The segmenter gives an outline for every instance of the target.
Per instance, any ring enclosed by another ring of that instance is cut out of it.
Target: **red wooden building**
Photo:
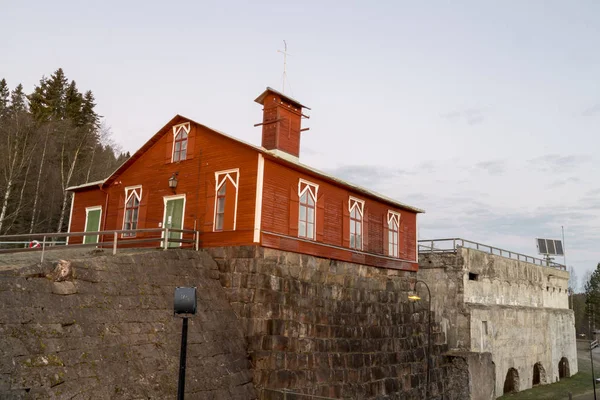
[[[179,115],[175,116],[106,180],[69,188],[73,193],[69,231],[74,232],[168,227],[198,230],[201,247],[256,245],[380,267],[417,270],[417,214],[422,211],[306,166],[299,162],[301,127],[304,106],[297,101],[268,87],[255,101],[263,106],[262,147],[251,145]],[[126,241],[145,235],[141,233],[122,233],[120,240]],[[71,237],[70,244],[81,243],[81,238]],[[178,181],[176,188],[170,188],[169,179]],[[95,242],[98,237],[88,236],[86,242]]]

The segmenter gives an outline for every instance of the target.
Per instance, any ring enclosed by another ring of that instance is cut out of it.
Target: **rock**
[[[73,276],[73,269],[70,261],[60,259],[57,263],[54,269],[47,277],[51,279],[55,282],[60,282],[68,280],[72,280]]]
[[[60,295],[69,295],[77,293],[77,290],[73,282],[69,281],[65,281],[61,282],[53,282],[52,291],[52,293]]]

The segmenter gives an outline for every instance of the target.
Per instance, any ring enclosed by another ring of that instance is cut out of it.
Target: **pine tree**
[[[9,104],[9,93],[10,95],[9,89],[7,83],[5,79],[1,79],[3,80],[0,80],[0,119],[4,116],[7,111]]]
[[[591,275],[589,280],[585,283],[586,305],[586,312],[590,318],[591,323],[590,329],[595,329],[597,321],[600,321],[600,264],[599,262],[596,268]]]
[[[61,67],[51,75],[47,83],[45,98],[46,107],[48,108],[49,113],[54,119],[59,120],[65,119],[66,109],[65,99],[66,95],[68,81]]]
[[[92,92],[88,90],[84,95],[82,107],[81,112],[81,125],[90,127],[88,128],[97,129],[99,126],[100,116],[94,111],[95,105],[95,99]]]
[[[43,76],[39,84],[34,87],[34,91],[28,97],[30,110],[33,116],[37,121],[42,122],[48,121],[50,116],[46,103],[45,97],[47,89],[47,79]]]
[[[9,109],[12,115],[19,113],[27,111],[27,97],[23,91],[23,87],[20,83],[13,91],[11,94],[11,97]]]
[[[73,79],[70,84],[66,90],[65,97],[65,117],[73,122],[76,126],[80,126],[79,121],[81,117],[83,98],[77,88],[76,83]]]

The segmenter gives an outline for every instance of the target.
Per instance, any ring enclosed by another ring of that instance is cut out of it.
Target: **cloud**
[[[559,179],[552,182],[545,187],[549,188],[554,188],[567,185],[570,184],[580,183],[581,179],[575,176],[571,176],[571,177],[563,179]]]
[[[404,175],[408,175],[408,171],[381,166],[367,165],[347,165],[331,169],[326,169],[325,172],[354,184],[373,190],[380,190],[382,184],[387,184]]]
[[[467,109],[458,111],[454,111],[441,115],[441,118],[451,121],[456,120],[461,120],[466,122],[470,125],[475,125],[484,122],[484,114],[486,110],[482,108],[469,108]]]
[[[590,116],[594,116],[598,114],[600,114],[600,104],[597,104],[587,109],[582,112],[582,116],[588,117]]]
[[[562,156],[558,154],[548,154],[546,155],[534,158],[527,161],[529,166],[543,172],[559,173],[571,171],[585,164],[589,161],[590,157],[587,155],[580,154],[580,155],[575,154],[566,156]]]
[[[483,169],[491,175],[499,175],[503,173],[506,169],[506,160],[491,160],[478,163],[474,166],[479,169]]]

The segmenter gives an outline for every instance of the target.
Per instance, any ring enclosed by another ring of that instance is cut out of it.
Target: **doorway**
[[[547,383],[546,382],[546,375],[545,370],[539,361],[534,365],[533,370],[533,376],[532,385],[534,386]]]
[[[558,370],[559,368],[559,379],[570,377],[570,372],[568,359],[564,357],[559,361]]]
[[[519,391],[519,379],[518,372],[515,368],[510,368],[507,373],[504,384],[504,387],[503,394],[513,393]]]
[[[91,207],[86,207],[86,219],[84,232],[98,232],[100,229],[100,223],[101,219],[102,207],[100,206],[95,206]],[[86,235],[83,240],[83,244],[91,244],[98,243],[99,235]]]
[[[183,220],[185,205],[185,195],[177,195],[175,196],[169,196],[163,197],[164,203],[164,207],[163,228],[174,229],[183,229]],[[169,232],[168,240],[169,238],[168,247],[180,247],[182,243],[173,240],[181,240],[184,235],[180,232]],[[163,236],[164,238],[164,231]]]

